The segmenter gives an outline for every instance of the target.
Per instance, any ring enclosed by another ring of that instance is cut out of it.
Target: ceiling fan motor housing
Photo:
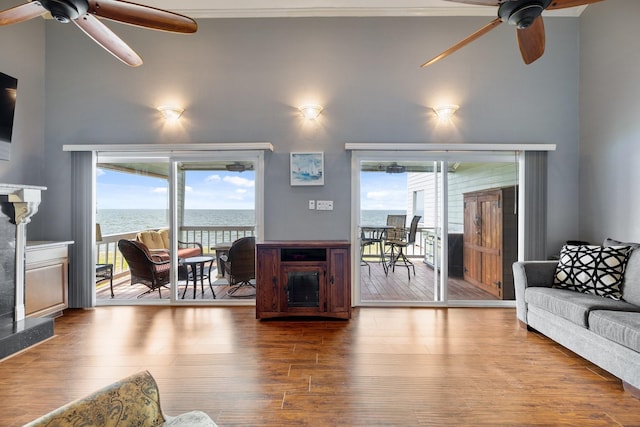
[[[39,0],[43,7],[50,12],[53,17],[59,22],[63,23],[67,23],[78,18],[86,13],[89,9],[88,0]]]
[[[540,17],[543,11],[551,4],[552,0],[513,0],[504,2],[500,6],[498,12],[499,17],[510,24],[515,26],[519,29],[525,29],[532,25],[535,20]]]

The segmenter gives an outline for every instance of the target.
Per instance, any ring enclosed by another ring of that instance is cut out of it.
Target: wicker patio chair
[[[160,297],[162,299],[161,290],[162,286],[167,288],[170,281],[170,260],[160,260],[160,258],[152,256],[146,246],[140,242],[133,240],[122,239],[118,241],[118,247],[128,264],[131,276],[131,284],[142,283],[150,289],[139,295],[138,298],[157,289]]]

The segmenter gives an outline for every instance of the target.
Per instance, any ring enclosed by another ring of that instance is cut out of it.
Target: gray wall
[[[0,161],[0,182],[15,184],[48,185],[42,174],[44,152],[45,88],[45,23],[41,18],[18,25],[0,27],[0,71],[18,79],[15,117],[11,148],[11,159],[7,161]],[[15,2],[0,1],[0,9],[16,6]]]
[[[350,154],[344,151],[344,142],[556,143],[559,149],[549,156],[549,251],[556,250],[562,241],[578,237],[578,134],[579,18],[546,18],[548,48],[542,60],[526,67],[520,58],[513,28],[503,25],[446,60],[425,70],[419,64],[487,23],[490,18],[372,18],[199,19],[199,33],[189,36],[166,34],[109,23],[110,27],[141,54],[146,63],[138,70],[126,67],[96,46],[74,26],[46,22],[46,140],[42,182],[50,188],[35,227],[46,239],[70,239],[71,179],[70,154],[61,151],[64,144],[101,144],[271,141],[276,151],[266,156],[265,229],[266,239],[348,238],[350,225]],[[325,151],[326,183],[323,187],[289,187],[288,174],[289,151]],[[186,108],[179,130],[164,127],[154,107],[170,97],[178,98]],[[427,108],[444,100],[460,104],[454,128],[437,126]],[[326,107],[317,125],[304,124],[295,107],[311,99]],[[335,211],[319,213],[307,210],[308,199],[334,199]]]
[[[640,15],[640,3],[636,0],[614,0],[590,6],[583,16],[580,28],[581,39],[580,128],[581,137],[580,156],[580,235],[587,240],[598,243],[606,237],[640,242],[640,221],[637,216],[640,211],[640,85],[637,80],[640,61],[638,53],[638,41],[640,37],[640,28],[637,24],[637,19]]]

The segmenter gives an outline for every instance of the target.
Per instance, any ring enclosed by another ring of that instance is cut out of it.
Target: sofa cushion
[[[640,353],[640,313],[623,312],[615,311],[597,310],[591,312],[589,316],[589,329],[599,335]]]
[[[161,231],[148,230],[137,233],[137,240],[141,242],[145,245],[151,250],[163,249],[167,249],[171,246],[165,244],[165,240]]]
[[[202,255],[201,251],[199,247],[186,247],[178,249],[178,258],[181,259],[198,256]],[[152,252],[155,258],[162,260],[170,260],[170,254],[168,250],[158,250]]]
[[[169,229],[162,229],[157,232],[159,233],[162,240],[163,247],[169,250],[170,246]]]
[[[622,286],[622,299],[635,305],[640,305],[640,243],[627,242],[623,242],[609,238],[604,240],[604,246],[631,246],[634,250],[630,255],[628,259]]]
[[[608,246],[576,245],[566,245],[561,249],[560,259],[555,273],[553,287],[566,289],[600,296],[618,300],[622,298],[622,284],[628,256],[632,249],[628,246]]]
[[[194,257],[202,255],[199,247],[184,247],[186,248],[182,248],[178,249],[178,258],[185,258]]]
[[[162,426],[169,427],[217,427],[217,425],[208,415],[201,411],[191,411],[174,417],[172,416],[165,415],[166,421]]]
[[[623,301],[619,301],[594,295],[563,289],[539,287],[531,287],[526,289],[525,294],[525,301],[527,304],[534,305],[547,311],[571,321],[576,324],[585,328],[589,328],[589,313],[593,310],[602,310],[621,311],[640,312],[640,306],[636,306]]]

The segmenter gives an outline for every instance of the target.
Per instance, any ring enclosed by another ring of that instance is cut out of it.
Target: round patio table
[[[188,270],[188,274],[185,288],[183,292],[182,299],[184,299],[191,278],[193,281],[193,298],[196,299],[197,280],[200,279],[202,293],[204,296],[204,279],[207,278],[214,300],[216,296],[212,286],[210,272],[214,259],[212,256],[199,256],[195,257],[192,257],[181,259],[181,263],[186,266]]]

